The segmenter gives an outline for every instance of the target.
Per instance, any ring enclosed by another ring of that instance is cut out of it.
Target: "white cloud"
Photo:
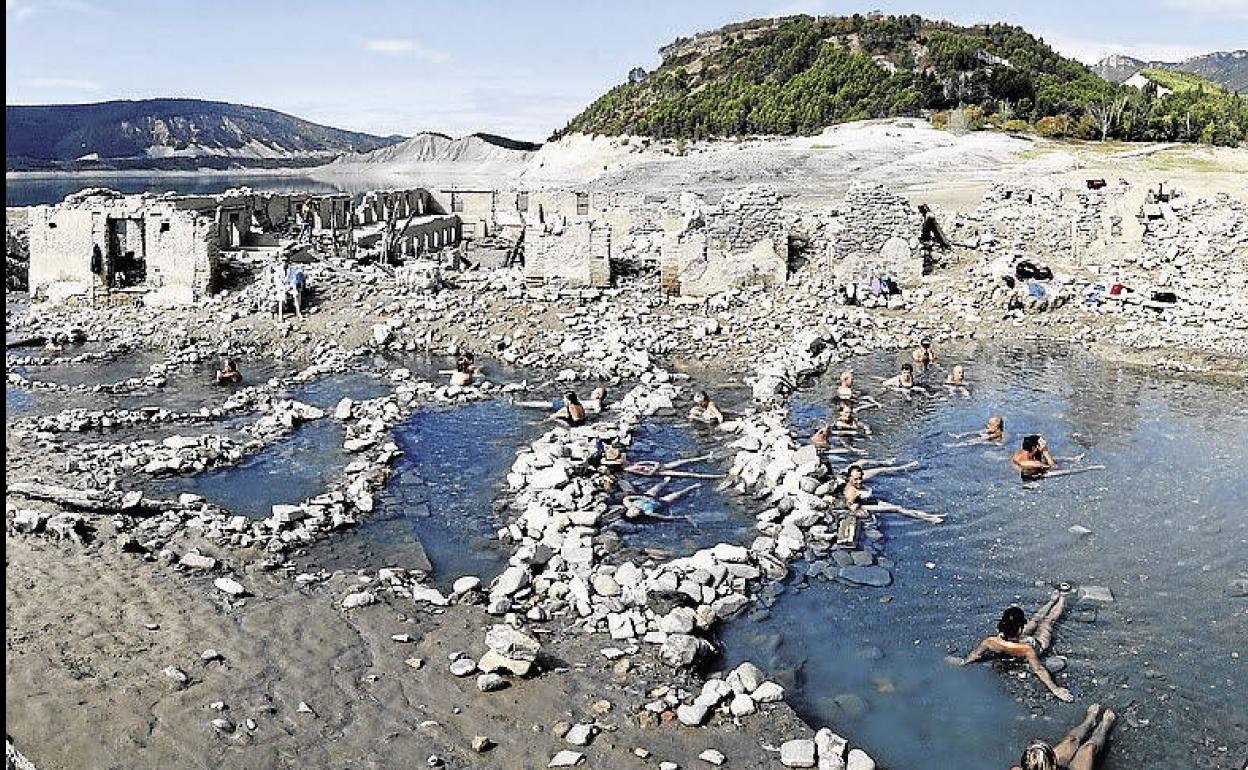
[[[410,39],[375,39],[364,41],[366,50],[387,55],[409,55],[432,63],[439,64],[448,62],[451,58],[448,53],[429,49]]]
[[[1176,62],[1194,56],[1210,52],[1211,47],[1168,43],[1144,42],[1126,44],[1066,36],[1060,33],[1046,32],[1041,34],[1046,42],[1058,52],[1088,64],[1094,64],[1106,56],[1113,54],[1125,55],[1144,60],[1155,60]]]
[[[33,78],[20,81],[23,86],[40,89],[57,90],[98,91],[102,89],[102,85],[94,81],[83,79],[57,78]]]
[[[1243,20],[1248,20],[1248,0],[1162,0],[1165,6],[1203,16],[1217,16],[1225,18],[1237,18]]]

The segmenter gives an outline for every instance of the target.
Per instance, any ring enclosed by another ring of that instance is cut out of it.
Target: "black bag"
[[[1017,263],[1015,270],[1017,278],[1021,280],[1050,280],[1054,277],[1051,269],[1045,265],[1039,265],[1028,260],[1023,260]]]

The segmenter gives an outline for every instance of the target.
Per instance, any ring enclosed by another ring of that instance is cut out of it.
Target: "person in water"
[[[465,354],[457,359],[455,369],[452,373],[450,379],[450,385],[461,387],[471,385],[478,370],[475,360],[471,354]]]
[[[941,523],[945,517],[920,510],[908,508],[881,501],[873,497],[871,490],[865,487],[866,472],[860,465],[853,465],[848,469],[845,484],[842,492],[846,508],[853,514],[862,516],[874,513],[897,513],[931,523]],[[876,475],[885,470],[876,468]]]
[[[698,391],[695,395],[693,405],[688,414],[689,419],[716,424],[722,424],[725,418],[723,414],[715,403],[705,391]]]
[[[236,384],[241,383],[242,379],[241,373],[232,358],[222,358],[222,368],[216,371],[216,384]]]
[[[670,504],[701,487],[699,483],[692,484],[684,488],[664,495],[660,494],[665,487],[670,483],[670,479],[666,479],[648,488],[643,493],[627,495],[623,498],[623,514],[626,519],[646,518],[663,521],[687,520],[687,517],[671,516],[665,516],[661,514]]]
[[[1043,437],[1037,433],[1023,437],[1021,448],[1011,456],[1011,463],[1019,469],[1024,477],[1035,477],[1040,476],[1053,468],[1056,464]]]
[[[915,387],[914,372],[913,364],[907,363],[902,365],[899,373],[893,377],[882,380],[882,386],[887,388],[908,389]]]
[[[957,665],[965,665],[976,662],[991,654],[995,654],[1024,660],[1036,676],[1058,699],[1067,702],[1073,701],[1074,697],[1069,690],[1058,685],[1040,659],[1052,647],[1053,627],[1064,611],[1068,592],[1059,590],[1029,620],[1021,608],[1015,606],[1007,607],[997,625],[998,634],[984,638],[965,658],[950,659]]]
[[[1103,708],[1097,703],[1088,707],[1084,720],[1069,732],[1057,746],[1050,746],[1044,741],[1034,741],[1025,748],[1017,765],[1010,770],[1094,770],[1100,758],[1104,755],[1108,740],[1108,735],[1116,720],[1116,715],[1111,709]]]
[[[556,411],[549,417],[547,421],[558,421],[572,427],[584,424],[586,419],[586,411],[575,392],[569,391],[564,394],[563,406]]]
[[[950,434],[953,439],[965,439],[956,443],[944,445],[949,448],[973,446],[988,443],[998,443],[1004,440],[1004,421],[1003,417],[995,415],[989,418],[983,430],[969,433]]]
[[[961,365],[955,365],[947,377],[944,384],[952,386],[965,386],[967,383],[965,377],[965,368]]]
[[[922,339],[919,347],[912,350],[911,357],[913,362],[927,367],[935,363],[937,359],[936,353],[932,346],[931,340],[927,339]]]
[[[835,427],[837,432],[843,434],[871,434],[869,426],[857,420],[853,406],[848,403],[842,403],[838,409]]]

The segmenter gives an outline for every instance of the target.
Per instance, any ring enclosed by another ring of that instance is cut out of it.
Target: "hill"
[[[321,125],[270,109],[194,99],[155,99],[84,104],[33,106],[6,106],[6,169],[173,168],[310,165],[349,151],[369,151],[401,141],[403,137],[380,137]]]
[[[1155,98],[1104,80],[1080,63],[1061,55],[1022,28],[1001,23],[964,27],[914,16],[856,16],[844,17],[797,16],[746,22],[679,40],[661,49],[662,65],[652,73],[636,73],[592,103],[555,136],[576,133],[684,138],[812,134],[831,124],[860,119],[915,115],[971,107],[970,127],[990,123],[1026,128],[1030,124],[1048,135],[1237,143],[1248,133],[1248,108],[1224,94],[1216,98],[1191,92]],[[1127,101],[1105,125],[1093,115],[1121,99]],[[1190,116],[1181,122],[1168,119],[1175,114]]]
[[[540,145],[490,134],[479,133],[456,139],[440,133],[425,132],[389,146],[367,152],[345,154],[325,166],[326,170],[345,170],[365,172],[374,169],[390,172],[405,169],[415,169],[427,164],[452,164],[462,167],[485,164],[518,164],[527,159]]]
[[[1092,68],[1098,75],[1113,82],[1122,83],[1142,69],[1162,69],[1188,73],[1199,76],[1228,90],[1241,93],[1248,92],[1248,49],[1226,52],[1217,52],[1191,57],[1180,62],[1148,61],[1124,55],[1113,55],[1105,57]]]

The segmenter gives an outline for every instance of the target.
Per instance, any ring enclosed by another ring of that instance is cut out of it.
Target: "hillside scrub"
[[[963,110],[958,116],[995,115],[1016,126],[1022,120],[1044,133],[1059,129],[1064,136],[1100,136],[1131,141],[1176,141],[1236,145],[1248,138],[1248,106],[1239,96],[1217,88],[1187,88],[1162,96],[1106,81],[1021,28],[1003,24],[963,27],[913,16],[793,17],[736,24],[721,31],[680,40],[664,49],[664,64],[644,78],[635,78],[608,91],[554,136],[579,133],[697,139],[762,134],[809,135],[837,122]],[[1103,132],[1091,113],[1122,98],[1127,102],[1108,131]]]

